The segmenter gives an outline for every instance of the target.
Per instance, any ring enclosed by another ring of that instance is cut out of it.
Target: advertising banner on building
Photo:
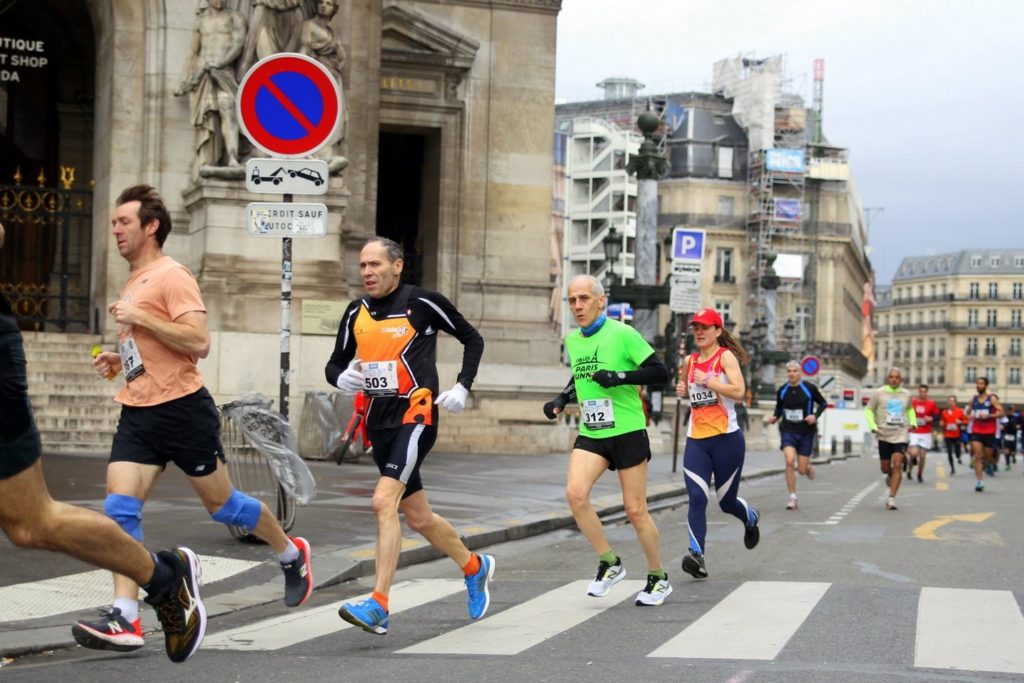
[[[803,173],[805,169],[804,160],[804,150],[800,149],[773,148],[765,151],[765,166],[767,170],[786,173]]]
[[[801,216],[801,201],[797,199],[776,198],[774,201],[774,218],[779,221],[798,222]]]

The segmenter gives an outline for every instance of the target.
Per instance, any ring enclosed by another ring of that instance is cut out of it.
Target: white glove
[[[344,394],[355,394],[360,392],[364,389],[365,383],[364,377],[361,371],[361,362],[358,358],[354,358],[350,363],[347,369],[340,374],[336,381],[336,385]]]
[[[444,407],[449,413],[460,413],[464,410],[467,397],[468,397],[468,391],[461,383],[456,383],[453,388],[440,394],[436,397],[435,402],[438,406]]]

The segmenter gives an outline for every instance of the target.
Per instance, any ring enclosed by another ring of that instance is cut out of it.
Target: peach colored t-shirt
[[[129,336],[133,336],[144,368],[143,372],[125,384],[114,399],[124,405],[136,407],[157,405],[197,392],[204,384],[197,366],[197,358],[174,351],[166,347],[149,331],[139,326],[121,324],[119,328],[119,339],[123,343]],[[173,321],[192,311],[207,312],[194,276],[187,268],[168,256],[163,256],[131,274],[120,291],[121,300],[139,307],[149,313],[167,321]]]

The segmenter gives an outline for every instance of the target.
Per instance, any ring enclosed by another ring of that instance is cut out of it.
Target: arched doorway
[[[4,249],[0,251],[0,292],[10,300],[24,330],[83,331],[89,329],[89,271],[91,244],[92,193],[91,188],[96,55],[92,23],[84,0],[16,0],[0,5],[0,22],[5,27],[0,42],[0,219],[5,225],[7,237]]]

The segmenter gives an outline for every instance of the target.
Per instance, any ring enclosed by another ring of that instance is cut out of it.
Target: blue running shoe
[[[484,616],[489,606],[490,599],[489,594],[489,583],[493,576],[495,565],[495,560],[491,555],[479,554],[480,568],[477,573],[471,576],[466,576],[465,583],[468,594],[468,609],[471,619],[478,619]]]
[[[748,514],[748,523],[745,530],[744,537],[744,544],[747,549],[752,549],[757,546],[759,539],[759,531],[758,527],[759,519],[759,512],[755,507],[750,506]]]
[[[339,616],[345,621],[370,633],[384,635],[388,633],[388,612],[372,597],[357,603],[345,603],[338,609]]]

